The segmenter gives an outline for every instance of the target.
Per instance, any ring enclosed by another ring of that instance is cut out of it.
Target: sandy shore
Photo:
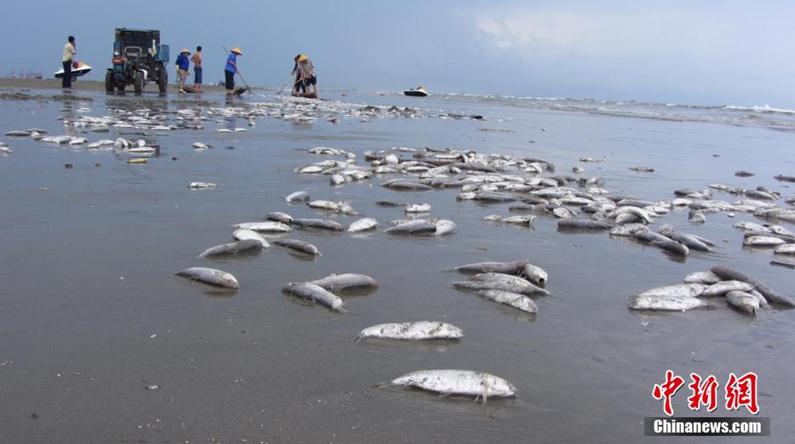
[[[61,89],[61,79],[28,79],[0,78],[0,88],[11,88],[22,89],[26,88],[35,89]],[[73,83],[73,90],[98,91],[104,91],[104,82],[95,80],[79,80]],[[223,92],[224,88],[221,86],[205,84],[203,88],[205,92]],[[169,91],[177,91],[177,85],[173,83],[169,85]],[[149,84],[146,88],[147,90],[152,89],[156,89],[155,85]],[[132,91],[132,86],[128,88]]]

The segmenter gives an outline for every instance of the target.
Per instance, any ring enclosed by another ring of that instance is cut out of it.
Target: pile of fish
[[[335,293],[351,290],[366,291],[374,291],[379,285],[377,281],[371,277],[366,275],[353,273],[346,273],[342,274],[333,274],[318,280],[303,282],[290,282],[282,288],[283,293],[301,299],[324,306],[334,311],[343,311],[344,307],[344,300]]]
[[[759,224],[751,222],[739,222],[733,226],[744,231],[744,238],[743,245],[747,247],[756,248],[771,248],[774,254],[780,256],[795,256],[795,233],[780,225],[763,224]],[[776,258],[771,261],[772,264],[795,268],[795,262],[789,260]]]
[[[781,308],[795,308],[795,303],[792,299],[773,290],[760,281],[740,271],[722,265],[713,267],[707,272],[695,272],[686,276],[683,283],[648,290],[634,297],[630,302],[629,307],[635,310],[670,311],[686,311],[691,309],[716,305],[709,302],[711,298],[717,298],[722,297],[729,306],[745,314],[755,316],[759,310],[772,304]]]
[[[475,291],[477,295],[489,300],[510,306],[528,313],[538,313],[538,308],[534,300],[529,296],[548,295],[549,291],[543,288],[548,279],[548,274],[543,269],[524,260],[508,262],[481,262],[454,267],[452,270],[464,274],[472,275],[469,280],[453,282],[453,286],[458,289],[471,291]]]
[[[585,169],[579,166],[572,169],[577,175],[555,174],[555,165],[546,160],[530,157],[523,158],[502,154],[483,154],[468,150],[399,147],[362,153],[366,164],[358,164],[356,154],[340,148],[318,147],[309,150],[311,154],[333,156],[341,159],[317,161],[297,167],[295,171],[300,174],[331,176],[330,182],[333,186],[385,177],[380,185],[393,191],[422,192],[456,189],[456,200],[507,206],[512,215],[491,214],[483,219],[489,222],[530,227],[542,215],[558,219],[557,225],[560,232],[590,232],[609,231],[610,235],[657,247],[673,256],[686,257],[692,252],[711,253],[717,244],[696,234],[679,231],[667,223],[652,229],[661,219],[677,209],[687,209],[691,222],[704,223],[707,214],[723,212],[733,218],[739,211],[761,218],[795,222],[795,209],[781,207],[774,202],[781,199],[781,194],[763,187],[750,189],[714,184],[702,191],[683,189],[674,191],[675,198],[661,201],[650,201],[614,194],[604,187],[605,181],[600,177],[584,175]],[[390,233],[433,234],[434,219],[420,218],[406,225],[407,220],[396,221],[398,226],[386,229]],[[771,236],[750,235],[745,245],[778,245],[792,243],[792,233],[780,230]],[[408,215],[430,211],[430,205],[398,203],[386,201],[377,204],[387,206],[403,206]],[[714,190],[745,196],[734,203],[714,199]],[[652,172],[652,167],[632,167],[635,171]],[[780,254],[790,254],[791,248],[782,245]],[[585,157],[579,160],[585,163],[600,161]],[[788,176],[777,176],[785,180]]]

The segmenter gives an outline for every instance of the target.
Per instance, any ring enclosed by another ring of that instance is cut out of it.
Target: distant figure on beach
[[[191,60],[194,66],[194,88],[197,93],[201,92],[202,78],[202,47],[197,45],[196,51],[191,58]]]
[[[226,62],[225,71],[225,80],[226,94],[230,95],[234,94],[234,77],[238,70],[236,61],[238,55],[242,55],[242,50],[236,47],[231,49]]]
[[[62,81],[62,88],[71,88],[72,77],[71,70],[75,54],[76,56],[75,36],[69,36],[63,50],[62,62],[64,74]]]
[[[303,92],[304,89],[301,81],[300,74],[298,68],[298,61],[302,54],[299,54],[294,57],[294,66],[291,72],[291,75],[296,77],[295,78],[292,93],[293,96],[297,96],[299,92]]]
[[[294,96],[312,97],[317,98],[317,82],[315,70],[313,63],[306,54],[300,54],[294,59],[295,61],[293,72],[296,76],[296,80],[294,84],[293,93]]]
[[[190,51],[186,48],[181,50],[179,55],[176,60],[177,71],[179,82],[179,93],[185,93],[184,89],[186,80],[188,76],[190,62],[187,55],[190,55]]]

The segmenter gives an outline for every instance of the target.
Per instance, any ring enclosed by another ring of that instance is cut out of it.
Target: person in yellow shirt
[[[62,87],[65,88],[71,88],[72,75],[71,73],[72,65],[74,61],[74,56],[76,55],[75,36],[69,36],[67,42],[64,46],[62,60],[63,68],[64,74],[63,72]]]

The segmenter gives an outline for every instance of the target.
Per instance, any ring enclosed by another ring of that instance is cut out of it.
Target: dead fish
[[[734,280],[728,280],[715,283],[706,288],[700,297],[711,297],[724,295],[731,291],[748,292],[754,290],[754,286],[746,282]]]
[[[362,218],[351,223],[347,231],[352,232],[360,232],[373,230],[378,227],[378,223],[376,219],[372,218]]]
[[[351,273],[345,273],[341,274],[333,274],[321,279],[308,282],[333,292],[355,289],[364,290],[372,290],[378,288],[379,284],[374,278],[363,274]]]
[[[681,256],[685,256],[689,255],[689,248],[686,246],[676,241],[672,240],[659,240],[651,242],[651,244],[657,247],[667,251],[673,254]]]
[[[732,307],[743,313],[754,316],[760,308],[760,302],[758,298],[744,291],[729,291],[725,296],[727,303]]]
[[[639,296],[660,297],[685,297],[698,298],[703,294],[707,287],[706,285],[693,283],[686,283],[682,284],[677,284],[650,289],[639,294]]]
[[[207,249],[201,253],[198,257],[207,257],[221,255],[232,255],[247,251],[261,249],[263,246],[260,241],[253,239],[249,239],[247,240],[242,240],[230,243],[218,245]]]
[[[5,132],[5,136],[12,137],[26,137],[30,136],[32,132],[31,131],[23,130],[11,130]]]
[[[635,237],[639,233],[648,231],[650,229],[645,224],[639,223],[630,223],[615,227],[610,230],[610,235],[616,236],[627,237]]]
[[[713,273],[709,271],[705,272],[694,272],[687,275],[684,280],[685,283],[696,283],[700,284],[711,285],[720,282],[722,279]]]
[[[281,212],[271,212],[266,215],[266,219],[271,221],[280,222],[286,224],[291,224],[294,219],[289,215],[285,213]]]
[[[290,282],[281,290],[286,294],[303,299],[308,300],[327,307],[335,311],[342,311],[344,303],[340,297],[321,287],[310,283],[294,283]]]
[[[469,274],[485,273],[494,272],[510,274],[519,274],[522,270],[524,266],[528,264],[528,261],[524,260],[518,260],[520,261],[502,262],[491,261],[468,264],[455,267],[452,270],[460,273]]]
[[[364,329],[358,334],[358,339],[374,338],[383,339],[406,340],[456,340],[463,337],[463,333],[462,329],[451,324],[442,322],[424,321],[416,322],[390,323],[379,324]]]
[[[318,209],[332,211],[338,211],[340,207],[340,203],[324,200],[316,200],[308,203],[309,208]]]
[[[194,142],[193,145],[192,145],[194,149],[199,150],[206,150],[210,148],[211,146],[207,144],[200,142]]]
[[[635,167],[630,167],[629,170],[637,172],[653,173],[655,170],[654,168],[641,166],[633,166]]]
[[[516,225],[529,226],[535,221],[536,217],[535,215],[531,215],[527,216],[512,216],[502,219],[503,224],[504,223],[512,224]]]
[[[535,302],[528,296],[521,294],[500,290],[495,290],[482,290],[477,292],[477,295],[496,302],[510,306],[529,313],[537,313],[538,308]]]
[[[558,221],[558,230],[607,230],[613,227],[610,223],[604,221],[600,221],[589,219],[562,219]]]
[[[408,205],[405,203],[397,202],[385,200],[381,200],[383,201],[378,201],[377,200],[376,205],[383,207],[402,207]]]
[[[409,386],[437,393],[448,395],[474,396],[482,399],[484,404],[489,397],[515,397],[516,389],[511,383],[504,379],[490,374],[465,370],[422,370],[407,374],[393,380],[391,384],[397,386]]]
[[[784,244],[786,245],[781,245],[775,248],[774,253],[774,254],[785,255],[795,255],[795,244]]]
[[[233,228],[248,229],[259,232],[284,233],[292,232],[291,227],[281,222],[267,221],[263,222],[253,222],[241,223],[233,225]]]
[[[473,276],[469,281],[486,283],[494,286],[481,288],[484,289],[493,289],[509,291],[528,295],[535,294],[541,294],[548,295],[549,291],[536,286],[527,280],[521,277],[504,273],[499,273],[492,272],[488,273],[480,273]]]
[[[336,221],[325,219],[308,219],[301,218],[297,219],[293,219],[293,225],[303,228],[310,228],[327,230],[334,231],[344,231],[344,227]]]
[[[191,182],[188,187],[190,189],[204,189],[215,188],[216,184],[215,183],[203,182]]]
[[[291,203],[308,201],[311,197],[307,191],[298,191],[292,193],[285,197],[286,202]]]
[[[321,254],[316,246],[308,242],[300,240],[294,239],[283,239],[274,241],[273,244],[286,248],[298,253],[314,256],[320,256]]]
[[[762,294],[769,302],[788,307],[795,307],[795,303],[789,297],[782,295],[768,287],[763,283],[755,278],[742,272],[726,266],[719,265],[711,268],[711,271],[723,279],[730,280],[738,280],[752,284],[756,290]]]
[[[670,295],[666,296],[662,295],[657,296],[653,295],[638,295],[631,300],[629,307],[635,310],[668,311],[686,311],[695,308],[703,307],[707,305],[703,300],[695,297]]]
[[[346,181],[345,177],[340,174],[332,174],[330,178],[330,185],[335,186],[341,185],[345,183]]]
[[[424,219],[419,219],[401,223],[384,231],[385,233],[394,234],[418,235],[427,234],[435,234],[437,229],[436,224]]]
[[[763,236],[752,236],[744,239],[743,245],[747,246],[764,247],[770,247],[783,245],[787,242],[777,237]]]
[[[415,182],[403,179],[394,179],[389,181],[382,184],[382,186],[393,190],[404,191],[429,191],[433,189],[431,186],[425,185],[418,182]]]
[[[262,248],[266,248],[270,247],[269,242],[261,235],[255,231],[247,229],[236,229],[233,233],[233,237],[237,240],[254,240],[258,242],[262,245]]]
[[[431,211],[431,205],[426,203],[422,203],[424,204],[412,204],[408,205],[405,209],[405,213],[426,213]]]
[[[743,170],[739,170],[734,173],[736,177],[749,177],[754,176],[754,173]]]
[[[232,274],[216,269],[204,267],[192,267],[177,272],[176,275],[211,285],[226,288],[235,289],[239,289],[239,282]]]
[[[548,280],[548,273],[544,270],[537,266],[532,264],[526,263],[521,268],[520,274],[527,279],[537,284],[541,285],[545,285]]]
[[[457,227],[456,223],[450,220],[444,219],[439,219],[434,222],[436,229],[434,233],[435,236],[441,236],[448,235],[454,233]]]

